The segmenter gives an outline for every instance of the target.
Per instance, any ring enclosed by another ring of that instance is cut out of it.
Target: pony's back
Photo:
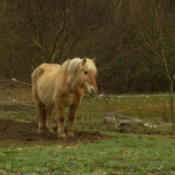
[[[42,77],[43,74],[51,75],[55,74],[58,70],[59,72],[60,66],[59,64],[50,64],[44,63],[42,64],[35,69],[32,74],[32,83],[35,83],[38,79]]]
[[[60,69],[60,65],[58,64],[48,64],[44,63],[42,64],[36,68],[32,74],[32,93],[34,97],[34,98],[38,98],[43,104],[48,105],[52,104],[53,102],[54,83],[55,81],[56,76],[57,76]]]

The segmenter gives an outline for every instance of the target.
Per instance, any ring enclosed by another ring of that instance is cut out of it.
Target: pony
[[[50,132],[54,133],[53,129],[52,120],[53,113],[54,109],[56,109],[58,124],[58,128],[57,133],[60,138],[70,137],[74,137],[74,133],[73,124],[75,118],[76,112],[81,102],[82,98],[85,93],[92,94],[97,94],[97,85],[96,81],[97,69],[95,63],[95,59],[83,58],[84,59],[78,58],[73,58],[75,59],[70,59],[66,61],[61,65],[57,64],[50,64],[44,63],[37,67],[33,72],[31,77],[32,81],[32,95],[37,109],[38,123],[38,132],[41,133],[46,129]],[[66,124],[66,127],[64,123],[66,118],[65,109],[68,105],[69,109],[69,112]]]

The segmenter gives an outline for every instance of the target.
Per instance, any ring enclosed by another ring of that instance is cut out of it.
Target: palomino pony
[[[94,59],[84,58],[85,59],[75,58],[74,59],[65,61],[62,65],[56,64],[48,64],[44,63],[37,67],[32,74],[32,94],[34,98],[35,104],[37,108],[38,122],[38,130],[40,133],[44,131],[45,128],[47,128],[49,132],[53,132],[52,119],[52,115],[55,107],[57,112],[58,122],[58,136],[63,138],[67,136],[74,137],[73,124],[76,112],[81,101],[84,93],[94,94],[97,92],[97,88],[96,79],[97,69],[94,62]],[[70,107],[67,125],[65,130],[64,122],[65,120],[65,109],[66,105]]]

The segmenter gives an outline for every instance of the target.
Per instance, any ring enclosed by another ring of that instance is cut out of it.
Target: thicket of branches
[[[97,78],[99,90],[112,93],[144,92],[173,91],[175,67],[175,0],[118,0],[89,0],[87,1],[77,0],[3,0],[0,3],[0,78],[10,78],[14,77],[25,81],[30,82],[30,75],[34,68],[43,62],[61,63],[68,58],[83,57],[97,58],[98,76]]]

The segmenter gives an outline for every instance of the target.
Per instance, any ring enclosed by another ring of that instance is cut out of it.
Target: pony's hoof
[[[58,137],[61,138],[66,138],[67,137],[65,133],[58,133]]]
[[[74,137],[74,132],[73,131],[69,131],[68,133],[67,131],[67,136],[70,137]]]
[[[49,131],[48,129],[49,133],[54,133],[53,129],[49,129]]]

